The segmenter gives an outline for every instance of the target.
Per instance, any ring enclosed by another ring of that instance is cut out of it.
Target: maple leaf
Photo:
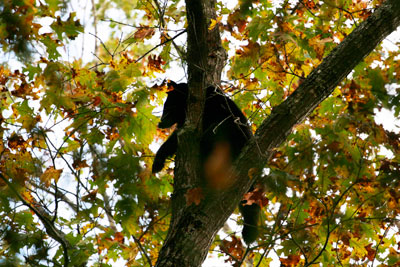
[[[82,233],[84,234],[88,232],[90,230],[94,228],[95,228],[95,224],[91,223],[89,223],[87,224],[82,227],[81,228]]]
[[[150,69],[157,72],[164,72],[164,70],[162,68],[162,64],[163,66],[166,62],[161,58],[161,56],[150,55],[148,58],[148,65],[149,69]]]
[[[240,10],[236,10],[235,12],[231,13],[228,17],[228,25],[231,29],[235,26],[237,26],[239,32],[241,33],[245,30],[248,23],[246,19],[244,18],[240,12]]]
[[[244,205],[248,205],[257,204],[262,207],[266,206],[269,202],[268,198],[265,197],[264,190],[261,188],[255,188],[254,190],[247,193],[243,196],[243,200],[246,201],[241,204]]]
[[[373,261],[375,257],[376,251],[376,250],[372,248],[372,245],[374,244],[371,243],[369,244],[368,245],[364,247],[366,249],[367,253],[367,255],[366,255],[368,259],[368,260]]]
[[[35,206],[36,202],[34,198],[31,193],[32,192],[27,191],[23,191],[21,194],[21,195],[28,203],[33,204],[34,204]]]
[[[29,96],[34,96],[37,100],[37,95],[35,94],[32,95],[33,92],[32,91],[33,87],[32,84],[26,83],[27,82],[22,82],[20,86],[17,87],[17,89],[12,91],[12,95],[17,97],[21,97],[21,98],[25,99]]]
[[[100,97],[99,96],[95,96],[94,98],[93,105],[95,106],[99,106],[101,103],[102,102]]]
[[[230,257],[224,262],[234,262],[236,258],[238,260],[242,259],[245,250],[242,243],[240,239],[233,235],[230,236],[231,240],[232,241],[226,240],[226,239],[222,241],[221,250],[232,257]]]
[[[13,133],[9,138],[8,143],[8,147],[12,149],[21,150],[25,150],[28,145],[26,141],[25,141],[23,137],[15,133]]]
[[[61,175],[62,171],[62,169],[55,169],[52,165],[50,168],[49,166],[41,176],[40,178],[43,183],[44,181],[44,183],[46,187],[49,187],[51,183],[51,180],[54,180],[55,183],[57,183]]]
[[[140,40],[146,39],[150,39],[154,34],[155,33],[155,29],[150,27],[142,26],[134,34],[134,38]]]
[[[72,165],[73,168],[77,170],[79,170],[83,168],[89,167],[89,165],[88,165],[86,160],[76,159],[75,159]]]
[[[124,237],[123,233],[119,232],[118,232],[114,234],[114,240],[119,243],[123,244],[124,242]]]
[[[241,46],[241,50],[237,50],[236,52],[239,56],[244,57],[254,57],[254,58],[258,57],[260,46],[258,43],[254,42],[249,42],[249,44]]]

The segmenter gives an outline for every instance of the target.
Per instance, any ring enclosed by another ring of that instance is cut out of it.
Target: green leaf
[[[49,56],[49,59],[56,59],[60,57],[61,56],[59,52],[56,49],[62,45],[55,40],[51,38],[51,35],[47,34],[41,39],[39,40],[45,45],[46,49],[46,50]]]
[[[53,22],[50,26],[55,32],[57,35],[59,40],[63,40],[63,34],[65,34],[68,38],[73,40],[77,37],[79,33],[83,32],[84,30],[83,26],[80,24],[79,19],[75,20],[74,19],[77,13],[73,12],[72,11],[67,19],[68,20],[62,21],[61,17],[58,16],[55,22]]]

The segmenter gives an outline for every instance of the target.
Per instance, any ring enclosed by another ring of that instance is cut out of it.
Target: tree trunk
[[[283,103],[274,108],[270,116],[264,120],[252,139],[235,162],[231,175],[234,182],[231,187],[224,191],[204,193],[204,198],[199,205],[186,205],[185,194],[187,190],[198,187],[201,183],[201,170],[199,166],[198,145],[201,113],[205,93],[200,89],[212,84],[218,84],[220,80],[220,75],[226,56],[222,49],[217,26],[209,32],[208,27],[211,18],[215,18],[214,1],[200,0],[196,1],[187,0],[188,36],[188,55],[187,55],[190,91],[188,117],[185,128],[178,134],[179,146],[176,161],[174,189],[172,200],[172,217],[168,235],[160,252],[156,266],[200,266],[204,260],[215,235],[237,206],[243,195],[250,187],[252,182],[260,175],[274,149],[284,142],[295,124],[301,123],[307,115],[327,97],[344,77],[376,47],[380,42],[400,25],[400,0],[388,0],[380,7],[364,22],[360,25],[340,44],[326,57],[323,61]]]

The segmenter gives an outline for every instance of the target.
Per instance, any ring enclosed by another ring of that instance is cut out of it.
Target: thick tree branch
[[[216,202],[209,210],[218,209],[220,213],[224,211],[228,213],[233,211],[235,207],[229,203],[219,204],[224,201],[238,203],[243,195],[248,189],[252,182],[248,177],[255,178],[259,176],[275,148],[282,144],[290,133],[294,125],[300,123],[326,98],[330,95],[339,82],[349,74],[380,42],[400,25],[400,0],[388,0],[380,7],[365,21],[358,27],[326,57],[323,61],[283,103],[273,109],[270,116],[265,120],[257,130],[254,138],[248,145],[237,160],[233,173],[240,178],[233,187],[219,196]],[[220,218],[223,222],[229,215],[225,218]]]
[[[189,77],[188,81],[189,87],[188,107],[185,128],[178,134],[179,145],[175,161],[176,165],[174,179],[174,193],[172,197],[172,216],[168,234],[163,247],[159,254],[157,266],[197,266],[203,262],[207,254],[208,249],[218,229],[201,233],[201,239],[196,235],[191,235],[192,231],[198,233],[197,218],[189,216],[199,207],[187,207],[185,196],[188,189],[198,187],[203,183],[199,152],[199,142],[201,134],[201,117],[205,96],[205,88],[210,85],[219,85],[221,74],[226,58],[226,53],[222,46],[218,26],[211,30],[207,29],[212,19],[216,19],[215,6],[215,0],[186,0],[186,8],[188,24],[187,32],[188,38],[187,59]],[[201,246],[200,250],[196,247]]]
[[[223,212],[230,213],[236,207],[229,202],[238,203],[243,195],[249,188],[253,180],[260,175],[262,170],[271,156],[274,149],[284,142],[291,131],[294,125],[302,122],[325,98],[329,96],[340,81],[350,73],[352,69],[366,57],[380,42],[400,25],[400,0],[388,0],[357,28],[323,60],[323,61],[283,103],[273,109],[270,116],[265,120],[257,130],[254,138],[248,145],[237,160],[233,172],[235,176],[240,178],[234,186],[216,198],[216,203],[210,204],[209,211],[218,210],[214,213]],[[225,221],[230,214],[220,220]]]
[[[342,79],[346,77],[353,69],[358,64],[387,36],[394,31],[400,24],[400,1],[394,0],[388,0],[379,8],[365,21],[358,27],[323,60],[323,61],[283,103],[273,109],[270,116],[265,120],[257,130],[254,139],[245,149],[241,156],[237,161],[236,169],[242,178],[248,175],[248,171],[255,168],[259,171],[264,167],[271,154],[272,150],[284,142],[291,131],[294,125],[302,122],[323,100],[329,96]]]

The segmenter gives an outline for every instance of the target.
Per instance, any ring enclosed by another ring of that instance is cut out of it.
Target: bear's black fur
[[[208,87],[206,91],[206,98],[204,106],[203,121],[202,120],[203,134],[200,143],[200,151],[201,159],[204,164],[210,156],[217,148],[220,144],[224,144],[219,147],[227,147],[229,162],[233,162],[239,155],[242,149],[252,135],[245,116],[232,100],[225,96],[220,89],[212,87]],[[174,89],[168,92],[167,100],[164,104],[164,108],[160,123],[158,125],[159,128],[168,128],[177,123],[177,129],[181,128],[185,122],[187,105],[188,91],[188,87],[186,83],[177,84],[169,81],[168,86]],[[256,204],[248,205],[241,203],[239,207],[244,219],[244,227],[242,233],[244,241],[248,244],[254,242],[258,235],[258,229],[257,229],[260,211],[260,206]],[[159,172],[163,167],[167,158],[172,156],[176,153],[178,142],[176,129],[159,149],[156,154],[152,168],[153,173]]]
[[[168,92],[167,100],[164,104],[163,112],[160,123],[159,122],[158,127],[162,129],[169,128],[177,122],[177,129],[181,128],[185,122],[186,116],[186,109],[187,103],[188,89],[187,84],[177,84],[173,82],[168,83],[168,87],[172,86],[173,90]],[[177,146],[178,145],[177,138],[177,131],[174,131],[168,139],[164,143],[159,149],[156,154],[155,158],[153,162],[152,171],[154,173],[161,171],[164,166],[166,159],[176,154]]]

